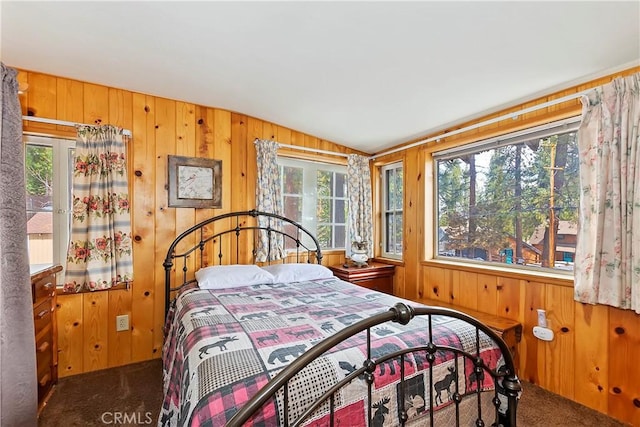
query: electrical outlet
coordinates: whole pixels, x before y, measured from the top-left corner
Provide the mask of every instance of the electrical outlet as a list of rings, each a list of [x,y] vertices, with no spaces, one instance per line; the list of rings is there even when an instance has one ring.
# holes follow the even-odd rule
[[[129,316],[127,315],[118,315],[120,316],[116,316],[116,331],[124,331],[129,330]]]

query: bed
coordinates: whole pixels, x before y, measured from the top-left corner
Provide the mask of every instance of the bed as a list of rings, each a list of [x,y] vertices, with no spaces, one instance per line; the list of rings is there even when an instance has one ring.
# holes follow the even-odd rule
[[[477,320],[454,310],[425,306],[338,280],[322,263],[322,255],[317,239],[303,227],[281,216],[255,211],[228,213],[205,220],[182,233],[170,244],[164,263],[166,286],[166,315],[163,366],[164,401],[157,425],[166,426],[307,426],[352,426],[431,425],[516,426],[516,410],[521,388],[508,347],[497,334]],[[278,241],[289,250],[285,260],[273,260],[271,254]]]

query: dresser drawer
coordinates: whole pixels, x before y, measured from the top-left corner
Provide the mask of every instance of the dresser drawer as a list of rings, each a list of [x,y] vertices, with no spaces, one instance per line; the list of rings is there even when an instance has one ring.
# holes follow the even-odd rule
[[[43,298],[53,297],[56,290],[56,284],[54,275],[48,275],[32,283],[33,290],[32,288],[33,301],[34,303],[38,301]]]
[[[38,386],[38,402],[42,401],[51,389],[54,383],[54,379],[51,365],[46,368],[42,370],[43,371],[38,370],[37,382]]]
[[[37,340],[36,345],[37,377],[36,377],[38,385],[38,396],[39,400],[45,396],[52,387],[54,379],[53,368],[54,370],[53,359],[53,329],[49,328],[47,332]]]
[[[46,327],[51,324],[52,314],[52,298],[47,298],[41,302],[41,303],[34,307],[34,327],[36,336],[40,332]]]
[[[44,335],[40,337],[36,343],[36,355],[38,371],[39,372],[43,366],[53,366],[53,330],[51,327]]]

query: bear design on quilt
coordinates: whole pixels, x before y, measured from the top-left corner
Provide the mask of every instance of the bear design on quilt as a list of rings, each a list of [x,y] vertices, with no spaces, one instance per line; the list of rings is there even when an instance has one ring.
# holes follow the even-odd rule
[[[306,345],[302,344],[289,347],[280,348],[273,351],[270,355],[268,359],[268,364],[275,364],[274,362],[277,358],[280,363],[287,363],[288,361],[287,356],[297,357],[301,354],[306,350]]]

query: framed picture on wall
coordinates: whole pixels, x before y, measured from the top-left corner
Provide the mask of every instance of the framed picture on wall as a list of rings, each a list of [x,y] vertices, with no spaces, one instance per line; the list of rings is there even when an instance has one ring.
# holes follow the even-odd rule
[[[221,177],[222,169],[222,161],[214,159],[178,156],[168,155],[168,164],[169,183],[168,190],[168,207],[213,208],[222,208],[222,181]]]

